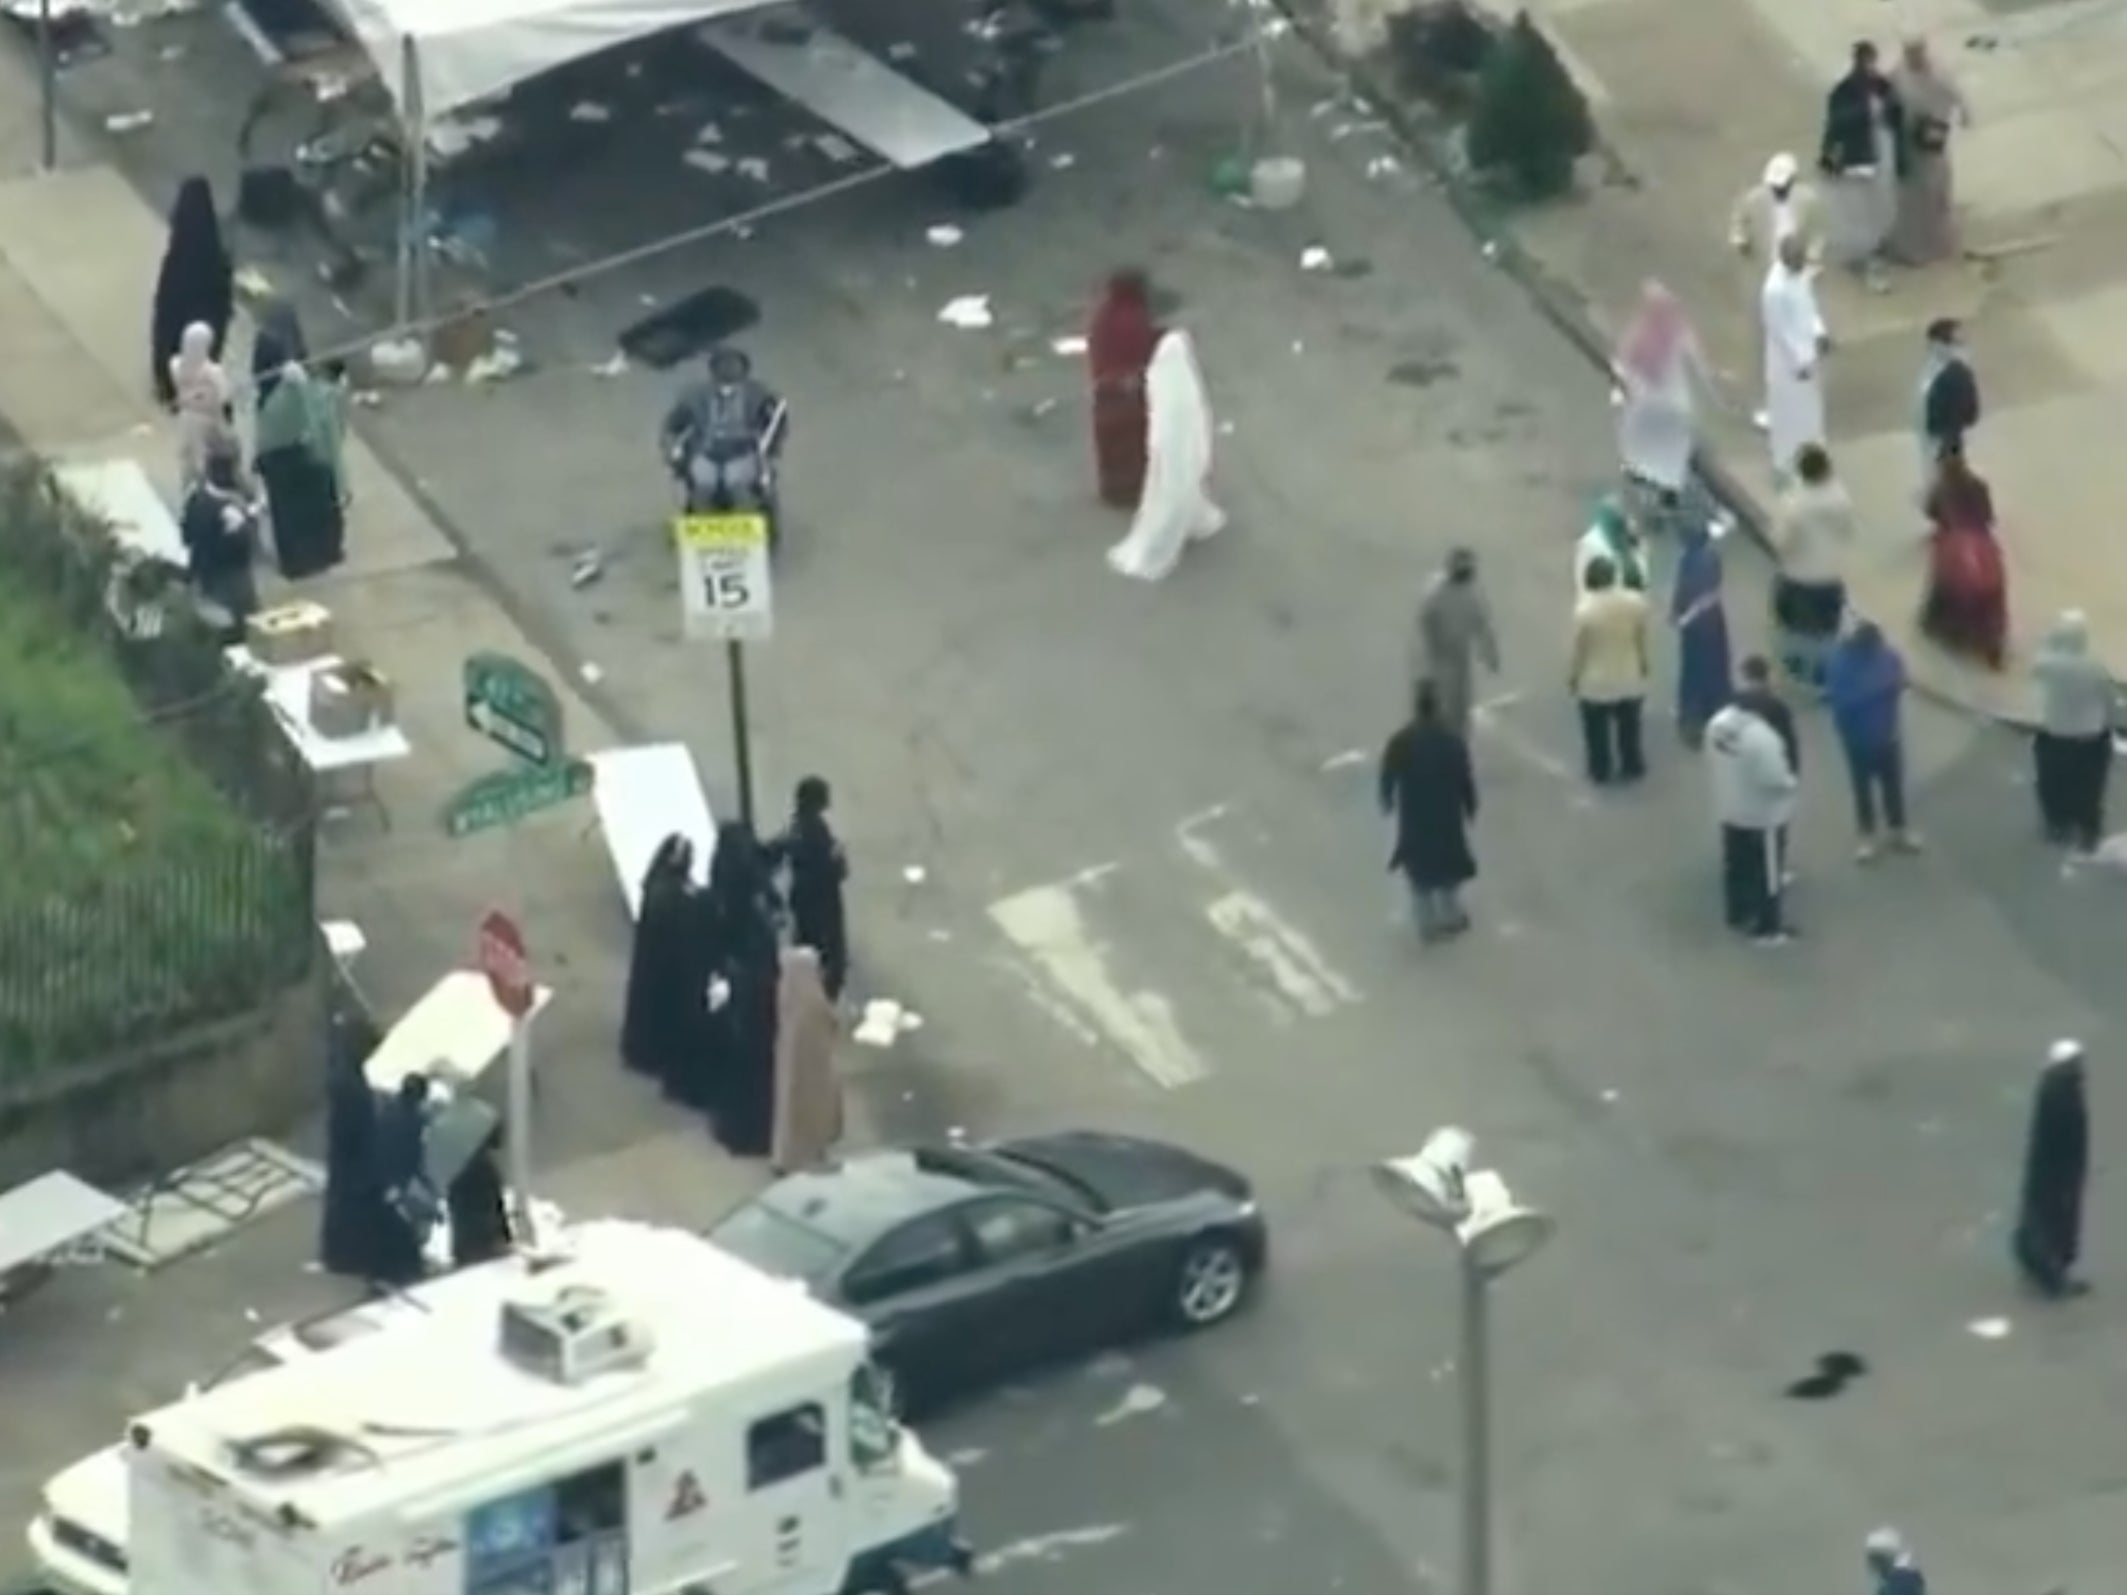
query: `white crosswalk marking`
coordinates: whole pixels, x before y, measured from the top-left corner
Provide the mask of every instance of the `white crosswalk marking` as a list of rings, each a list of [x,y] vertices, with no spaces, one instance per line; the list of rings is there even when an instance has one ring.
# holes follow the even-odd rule
[[[1281,1018],[1323,1018],[1360,1000],[1358,990],[1333,967],[1306,935],[1283,919],[1264,899],[1242,888],[1216,845],[1204,833],[1205,828],[1228,814],[1223,806],[1190,818],[1175,829],[1177,844],[1194,863],[1232,888],[1204,908],[1205,918],[1223,938],[1242,952],[1257,974],[1269,983],[1254,988]]]
[[[1181,1033],[1170,1001],[1156,990],[1125,990],[1111,974],[1106,949],[1093,937],[1072,881],[1029,889],[992,904],[987,913],[1033,968],[1057,1002],[1121,1052],[1154,1083],[1170,1090],[1204,1079],[1209,1071],[1204,1061]]]

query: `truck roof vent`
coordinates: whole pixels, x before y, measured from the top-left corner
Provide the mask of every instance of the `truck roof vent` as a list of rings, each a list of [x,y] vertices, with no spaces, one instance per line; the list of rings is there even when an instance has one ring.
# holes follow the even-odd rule
[[[369,1448],[347,1436],[315,1426],[296,1425],[231,1440],[227,1444],[231,1459],[240,1470],[263,1479],[286,1480],[306,1477],[331,1470],[356,1456],[370,1456]]]
[[[561,1385],[576,1385],[612,1371],[642,1367],[655,1348],[649,1329],[628,1317],[605,1291],[576,1284],[506,1302],[501,1309],[500,1348],[503,1356],[523,1371]]]

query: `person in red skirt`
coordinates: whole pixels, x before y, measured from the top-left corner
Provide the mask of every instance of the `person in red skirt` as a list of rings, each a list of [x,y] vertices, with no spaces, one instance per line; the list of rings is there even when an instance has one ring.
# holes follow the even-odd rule
[[[1961,448],[1953,445],[1943,451],[1923,506],[1931,524],[1928,580],[1921,616],[1922,630],[1945,648],[1977,658],[1995,670],[2004,664],[2008,624],[2005,565],[1996,535],[1994,506],[1988,484],[1967,465]]]
[[[1090,320],[1087,343],[1094,449],[1100,498],[1109,507],[1136,510],[1142,495],[1147,466],[1149,410],[1145,387],[1146,371],[1161,334],[1152,311],[1149,280],[1141,270],[1115,271]]]

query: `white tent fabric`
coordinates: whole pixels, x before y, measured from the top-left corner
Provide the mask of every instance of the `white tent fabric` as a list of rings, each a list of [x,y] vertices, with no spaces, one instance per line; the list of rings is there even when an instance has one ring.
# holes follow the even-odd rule
[[[418,104],[423,119],[430,122],[566,64],[635,39],[720,16],[759,8],[769,0],[330,0],[378,69],[380,78],[403,112]],[[420,80],[417,103],[406,80],[407,45],[411,42]]]

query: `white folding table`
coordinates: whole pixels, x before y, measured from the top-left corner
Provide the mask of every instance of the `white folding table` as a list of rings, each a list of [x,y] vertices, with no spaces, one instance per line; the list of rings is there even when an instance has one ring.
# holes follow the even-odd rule
[[[55,1260],[59,1254],[127,1216],[128,1210],[123,1203],[65,1171],[53,1171],[0,1194],[0,1286],[12,1272]]]
[[[265,697],[298,755],[329,790],[335,790],[344,801],[366,803],[390,829],[392,814],[377,785],[376,774],[379,765],[412,756],[412,745],[398,724],[381,725],[349,737],[326,737],[317,732],[309,718],[311,678],[318,671],[343,663],[332,655],[283,666],[264,665],[248,648],[238,646],[227,649],[224,656],[231,668],[263,679]]]
[[[52,469],[55,480],[82,508],[108,522],[115,540],[137,554],[183,570],[189,569],[189,556],[178,522],[144,469],[129,457],[99,461],[61,464]]]
[[[697,884],[705,883],[715,844],[715,827],[693,756],[684,744],[670,743],[602,751],[587,756],[596,771],[593,792],[595,811],[632,920],[639,917],[642,883],[657,849],[674,833],[686,837],[694,846]]]
[[[425,1074],[451,1094],[472,1089],[508,1048],[513,1023],[496,1001],[484,975],[464,969],[446,974],[388,1031],[363,1068],[373,1090],[394,1095],[409,1074]],[[528,1020],[535,1021],[553,999],[552,988],[540,986]]]
[[[785,7],[770,12],[703,24],[695,36],[753,77],[876,152],[900,169],[913,170],[988,143],[993,135],[987,127],[830,30],[808,20],[795,29]]]

